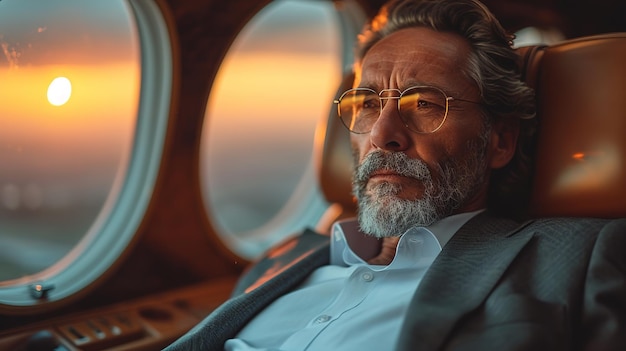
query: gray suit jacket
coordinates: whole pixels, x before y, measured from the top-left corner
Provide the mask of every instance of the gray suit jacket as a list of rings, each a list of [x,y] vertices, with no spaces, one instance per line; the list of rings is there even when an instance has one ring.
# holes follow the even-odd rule
[[[399,350],[626,350],[626,219],[612,220],[563,218],[534,220],[521,224],[482,213],[472,219],[457,232],[444,248],[424,277],[414,294],[399,338],[390,349]],[[165,350],[222,350],[225,341],[236,336],[239,330],[263,308],[298,285],[316,268],[329,263],[329,237],[308,231],[273,250],[242,277],[232,297],[193,329]]]

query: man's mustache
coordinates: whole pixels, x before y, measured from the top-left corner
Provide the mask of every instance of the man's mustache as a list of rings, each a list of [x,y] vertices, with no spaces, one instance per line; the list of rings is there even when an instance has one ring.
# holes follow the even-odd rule
[[[362,162],[356,167],[353,180],[357,184],[362,183],[366,183],[373,174],[380,171],[390,171],[403,176],[414,178],[420,180],[430,179],[431,175],[426,163],[419,159],[412,159],[402,152],[392,152],[380,150],[375,150],[365,156]]]

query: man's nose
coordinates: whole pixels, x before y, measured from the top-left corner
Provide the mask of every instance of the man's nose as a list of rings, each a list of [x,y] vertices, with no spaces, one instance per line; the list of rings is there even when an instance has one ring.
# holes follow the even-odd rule
[[[382,106],[380,116],[373,125],[370,135],[371,143],[377,148],[392,151],[404,151],[410,146],[410,139],[409,130],[400,116],[398,108],[398,97],[385,97],[380,99]]]

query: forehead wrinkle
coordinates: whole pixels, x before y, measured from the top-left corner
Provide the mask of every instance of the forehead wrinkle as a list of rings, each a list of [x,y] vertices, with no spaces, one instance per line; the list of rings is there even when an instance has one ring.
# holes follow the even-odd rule
[[[402,90],[415,85],[430,85],[437,86],[447,92],[458,94],[474,88],[474,83],[460,71],[465,69],[471,48],[464,39],[452,33],[438,32],[426,28],[415,27],[400,30],[380,40],[365,54],[359,68],[357,85],[371,88],[375,90],[386,89],[398,89]]]
[[[401,57],[397,59],[385,59],[378,61],[374,64],[364,64],[359,86],[364,86],[372,88],[388,89],[393,88],[401,90],[416,85],[440,85],[441,83],[428,78],[434,76],[439,77],[448,72],[449,68],[439,60],[429,60],[421,57],[416,60],[412,60],[407,57]]]

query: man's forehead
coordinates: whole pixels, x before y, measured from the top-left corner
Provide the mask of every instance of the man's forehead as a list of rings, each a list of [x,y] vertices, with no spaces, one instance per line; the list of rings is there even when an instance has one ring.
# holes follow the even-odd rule
[[[462,69],[469,56],[470,48],[468,42],[456,34],[444,32],[439,32],[423,27],[414,27],[400,30],[393,33],[377,42],[365,55],[360,65],[356,67],[355,85],[372,84],[382,84],[381,80],[394,81],[405,84],[409,81],[420,82],[432,80],[436,77],[449,75]]]

